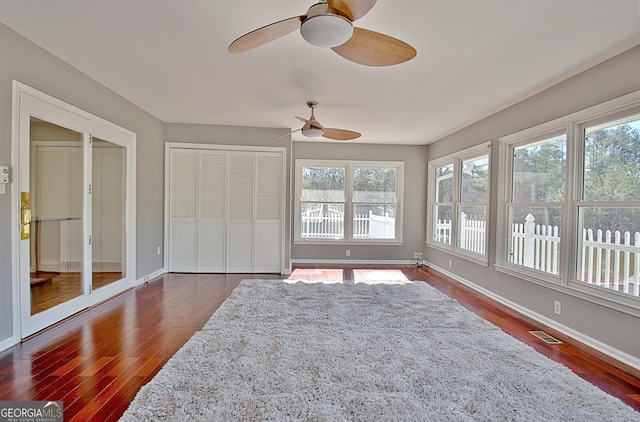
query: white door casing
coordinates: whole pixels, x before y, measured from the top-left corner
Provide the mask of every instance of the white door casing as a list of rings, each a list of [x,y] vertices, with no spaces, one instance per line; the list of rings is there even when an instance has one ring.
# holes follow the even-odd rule
[[[13,329],[15,342],[38,331],[87,307],[100,302],[132,286],[135,278],[135,149],[136,137],[134,133],[20,83],[13,81],[12,164],[14,171],[14,182],[11,186],[12,216],[12,257],[15,264],[12,268]],[[82,134],[82,147],[68,148],[58,148],[58,152],[51,155],[50,151],[42,156],[44,166],[51,166],[42,177],[43,181],[49,175],[60,176],[48,181],[50,190],[57,183],[67,183],[59,192],[66,192],[64,200],[57,202],[59,206],[70,207],[81,214],[80,225],[69,222],[60,222],[60,262],[73,263],[79,256],[82,260],[74,266],[74,271],[82,270],[82,291],[80,296],[41,312],[32,315],[30,302],[31,296],[30,276],[31,270],[31,239],[22,240],[20,234],[21,192],[30,192],[32,178],[40,173],[31,168],[32,143],[30,138],[31,122],[34,118]],[[103,288],[92,290],[92,248],[88,246],[92,230],[92,211],[90,186],[93,157],[91,143],[94,136],[108,141],[123,148],[126,152],[125,162],[126,181],[124,215],[124,231],[127,239],[121,239],[126,254],[124,261],[126,277]],[[80,166],[80,180],[71,180],[68,171]],[[77,245],[69,240],[75,232],[83,244]],[[55,164],[57,159],[63,159],[66,165]],[[74,190],[73,199],[68,197],[70,190]],[[40,166],[39,159],[33,164]]]

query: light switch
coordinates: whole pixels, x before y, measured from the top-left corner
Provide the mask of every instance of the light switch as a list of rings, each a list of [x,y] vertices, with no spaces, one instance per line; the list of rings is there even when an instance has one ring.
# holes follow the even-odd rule
[[[0,184],[5,184],[9,183],[9,167],[7,166],[0,166]]]

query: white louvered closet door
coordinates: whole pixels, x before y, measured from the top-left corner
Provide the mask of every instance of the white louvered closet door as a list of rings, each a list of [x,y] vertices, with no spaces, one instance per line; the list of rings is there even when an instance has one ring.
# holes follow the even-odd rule
[[[177,149],[171,151],[170,162],[170,222],[169,271],[180,272],[195,272],[197,268],[197,245],[198,235],[197,212],[198,174],[198,150]]]
[[[254,235],[254,152],[230,152],[228,157],[227,210],[227,249],[226,272],[234,273],[241,272],[254,272],[253,255]]]
[[[197,272],[225,272],[225,221],[226,153],[218,151],[205,151],[199,153],[198,223],[198,253]]]
[[[256,176],[255,213],[254,272],[279,272],[281,268],[282,230],[282,198],[283,190],[282,155],[278,153],[256,153]]]
[[[169,272],[220,272],[235,273],[278,272],[282,271],[283,237],[283,217],[284,169],[283,152],[267,152],[172,148],[170,154],[170,185]]]

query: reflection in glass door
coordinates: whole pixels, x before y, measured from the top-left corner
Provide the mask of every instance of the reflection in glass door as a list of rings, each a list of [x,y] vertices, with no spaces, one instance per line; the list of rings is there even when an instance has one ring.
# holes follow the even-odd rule
[[[83,193],[83,135],[72,130],[31,117],[30,130],[31,150],[30,159],[31,178],[30,187],[31,215],[30,264],[31,315],[37,314],[65,302],[83,295]]]
[[[135,280],[135,133],[14,81],[14,110],[16,110],[13,145],[16,149],[17,190],[12,191],[12,202],[18,212],[14,220],[13,245],[19,252],[15,274],[18,288],[13,289],[13,300],[20,305],[14,317],[14,325],[20,333],[20,338],[25,338],[74,314],[132,287]]]
[[[93,138],[92,145],[92,237],[91,241],[92,255],[92,290],[98,289],[126,277],[125,217],[126,169],[126,148],[97,138]]]

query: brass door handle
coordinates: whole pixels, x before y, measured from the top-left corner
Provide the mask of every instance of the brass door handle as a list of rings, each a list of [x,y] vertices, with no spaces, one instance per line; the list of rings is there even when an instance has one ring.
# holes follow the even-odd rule
[[[32,216],[31,209],[25,206],[24,205],[21,209],[21,224],[24,225],[28,225],[30,224],[32,220]]]
[[[20,217],[21,229],[21,239],[25,240],[30,238],[30,225],[32,221],[32,214],[30,206],[30,194],[27,192],[21,192],[21,213]]]

